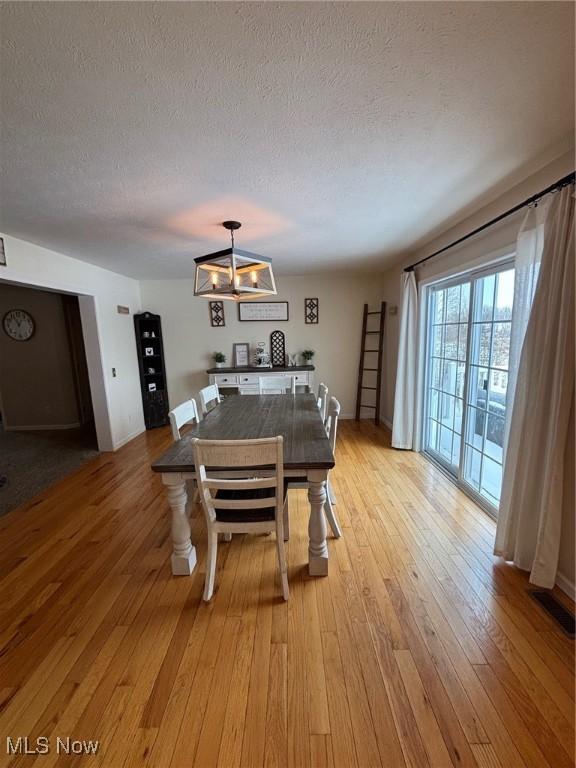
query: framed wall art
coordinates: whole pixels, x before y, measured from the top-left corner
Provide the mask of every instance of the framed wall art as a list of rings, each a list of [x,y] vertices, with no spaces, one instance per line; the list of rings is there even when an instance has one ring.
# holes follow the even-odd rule
[[[234,367],[245,367],[250,365],[250,347],[249,343],[235,343],[233,346],[233,363]]]
[[[271,332],[270,339],[271,359],[272,367],[282,367],[286,364],[285,341],[285,336],[283,332],[278,330]]]
[[[248,301],[244,302],[240,301],[238,304],[239,320],[242,321],[289,321],[289,316],[288,301],[263,302],[254,302]]]
[[[319,298],[305,298],[305,324],[318,324],[319,320]]]
[[[212,327],[225,327],[224,302],[222,301],[210,301],[209,306],[211,323]]]

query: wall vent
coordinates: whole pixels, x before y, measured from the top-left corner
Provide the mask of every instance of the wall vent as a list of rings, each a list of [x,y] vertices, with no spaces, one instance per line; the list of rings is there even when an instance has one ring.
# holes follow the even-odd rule
[[[543,590],[530,590],[530,594],[559,625],[565,634],[572,639],[575,637],[575,616],[565,608],[554,596],[551,592]]]

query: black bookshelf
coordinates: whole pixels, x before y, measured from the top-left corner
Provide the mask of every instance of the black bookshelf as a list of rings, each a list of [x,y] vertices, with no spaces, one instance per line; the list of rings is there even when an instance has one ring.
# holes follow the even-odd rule
[[[151,429],[169,424],[168,412],[169,407],[161,323],[161,316],[148,312],[134,315],[135,331],[143,406],[146,429]]]

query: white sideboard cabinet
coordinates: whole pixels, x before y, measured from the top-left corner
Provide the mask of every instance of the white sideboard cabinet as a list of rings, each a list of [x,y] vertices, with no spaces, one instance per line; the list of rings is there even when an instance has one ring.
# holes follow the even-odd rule
[[[279,367],[269,368],[248,367],[236,368],[212,368],[207,370],[210,384],[215,384],[225,393],[226,388],[237,389],[240,394],[259,394],[259,377],[275,376],[282,375],[296,379],[297,392],[301,388],[307,387],[309,391],[314,391],[314,366],[308,366]]]

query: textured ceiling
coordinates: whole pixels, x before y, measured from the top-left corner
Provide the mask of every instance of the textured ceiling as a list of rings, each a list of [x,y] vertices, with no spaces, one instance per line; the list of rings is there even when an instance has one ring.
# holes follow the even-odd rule
[[[225,246],[227,235],[217,223],[235,217],[245,222],[236,244],[272,257],[279,274],[334,269],[380,269],[485,199],[522,179],[572,134],[574,106],[574,6],[570,2],[183,3],[2,3],[2,198],[0,224],[2,231],[138,278],[190,276],[194,257]]]

